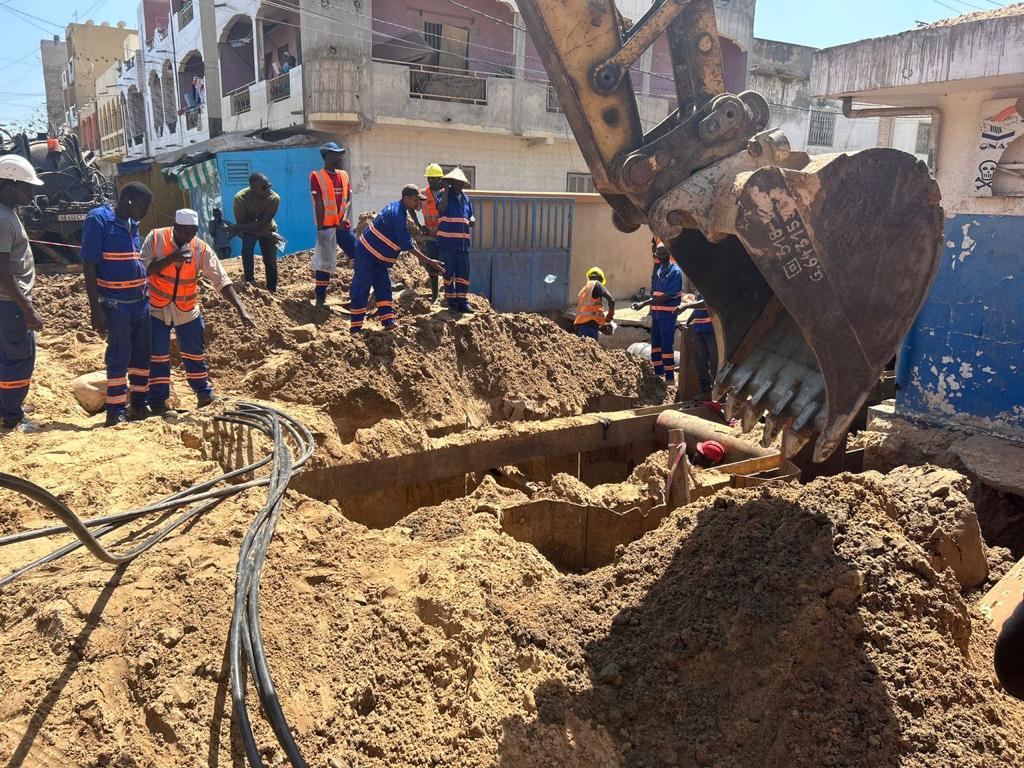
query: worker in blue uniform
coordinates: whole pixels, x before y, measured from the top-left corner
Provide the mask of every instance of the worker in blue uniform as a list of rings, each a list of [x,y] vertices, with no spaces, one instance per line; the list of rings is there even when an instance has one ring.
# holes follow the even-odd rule
[[[462,169],[457,167],[442,178],[447,188],[436,201],[439,215],[437,233],[438,255],[445,268],[445,296],[448,309],[459,314],[473,311],[468,302],[470,279],[470,253],[471,233],[475,220],[472,202],[464,191],[470,184]]]
[[[651,360],[657,375],[663,375],[668,382],[675,381],[675,362],[674,341],[676,329],[676,310],[681,302],[683,283],[682,272],[672,259],[668,247],[660,242],[654,247],[655,266],[652,276],[651,298],[631,305],[635,311],[649,305],[651,321]]]
[[[702,399],[709,402],[712,398],[712,389],[718,369],[718,355],[717,344],[713,322],[702,296],[698,291],[694,301],[683,304],[676,310],[676,314],[688,310],[693,310],[687,327],[689,331]]]
[[[392,298],[392,287],[389,270],[403,252],[412,252],[430,271],[441,272],[445,266],[420,252],[414,245],[407,223],[409,211],[418,210],[425,197],[415,184],[408,184],[403,188],[401,198],[386,205],[365,229],[354,244],[354,274],[350,292],[350,332],[355,335],[361,333],[365,320],[370,289],[375,293],[378,318],[386,330],[393,330],[397,325]],[[354,237],[349,233],[344,237]]]
[[[35,332],[42,330],[43,322],[33,304],[33,290],[36,274],[34,258],[26,231],[17,213],[19,207],[29,205],[43,184],[30,162],[21,156],[13,153],[0,157],[0,434],[12,430],[27,432],[38,431],[38,425],[25,420],[24,402],[28,394],[36,359]]]
[[[151,415],[147,406],[150,359],[150,319],[146,271],[140,256],[141,246],[138,223],[148,212],[152,199],[152,192],[143,183],[131,182],[122,189],[115,207],[105,205],[90,210],[83,224],[81,250],[92,328],[108,340],[105,361],[107,370],[106,425],[111,426]]]

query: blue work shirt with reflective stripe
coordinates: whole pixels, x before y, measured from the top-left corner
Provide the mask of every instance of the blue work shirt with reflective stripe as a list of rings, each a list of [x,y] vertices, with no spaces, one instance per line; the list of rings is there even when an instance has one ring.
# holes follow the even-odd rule
[[[407,224],[407,211],[400,200],[387,204],[362,233],[358,242],[368,254],[390,266],[395,263],[401,252],[412,250],[414,246]]]
[[[444,210],[439,210],[439,218],[437,234],[438,247],[449,250],[464,251],[470,251],[471,232],[470,223],[474,216],[472,202],[466,194],[457,197],[454,193],[450,192],[446,194],[446,205]]]
[[[706,309],[696,309],[692,310],[691,321],[691,326],[694,331],[705,333],[714,333],[714,328],[709,311]],[[698,292],[695,297],[699,302],[703,300],[702,294]]]
[[[81,253],[82,260],[96,265],[97,288],[100,297],[123,303],[133,303],[147,298],[146,269],[140,258],[141,244],[137,221],[119,219],[108,204],[92,209],[83,223]]]
[[[666,266],[659,265],[655,270],[652,276],[652,295],[655,299],[651,306],[651,312],[673,310],[681,304],[683,280],[682,272],[678,265],[670,260]]]

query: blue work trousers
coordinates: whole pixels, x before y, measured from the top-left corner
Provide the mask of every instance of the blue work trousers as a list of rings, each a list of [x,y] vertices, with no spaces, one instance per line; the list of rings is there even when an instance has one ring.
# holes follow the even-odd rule
[[[355,334],[361,333],[366,316],[370,289],[375,293],[378,318],[386,329],[394,328],[396,321],[392,296],[392,285],[388,265],[367,252],[362,246],[357,246],[354,261],[354,274],[350,292],[350,333]]]
[[[651,309],[651,360],[657,375],[663,375],[666,381],[674,381],[675,373],[674,341],[676,329],[676,316],[673,308],[666,311]]]
[[[208,369],[205,359],[205,325],[202,316],[181,326],[169,326],[157,317],[151,317],[152,349],[149,403],[165,403],[170,394],[170,334],[173,329],[178,342],[179,352],[185,370],[188,383],[197,396],[212,395],[213,390],[208,377]]]
[[[100,298],[101,308],[107,318],[107,347],[105,357],[107,376],[106,407],[109,413],[121,413],[125,411],[130,387],[130,402],[133,407],[142,407],[147,403],[149,387],[151,338],[149,303],[148,299],[130,303],[115,303]]]
[[[718,358],[716,338],[713,328],[707,325],[708,330],[699,330],[695,327],[691,328],[690,333],[694,355],[694,363],[697,371],[700,389],[706,400],[710,398],[718,368]]]
[[[439,245],[438,253],[440,259],[445,265],[445,297],[449,310],[455,310],[468,309],[468,294],[470,282],[470,272],[469,251],[444,248]]]
[[[592,339],[597,342],[599,342],[599,336],[600,332],[599,325],[595,322],[588,322],[575,325],[576,332],[579,336]]]
[[[317,302],[321,303],[325,302],[328,289],[330,285],[331,277],[331,273],[318,270],[314,270],[315,290],[315,295]]]
[[[24,418],[23,404],[27,396],[34,367],[36,352],[34,334],[27,326],[21,309],[12,301],[0,301],[0,416],[5,426],[13,426]]]

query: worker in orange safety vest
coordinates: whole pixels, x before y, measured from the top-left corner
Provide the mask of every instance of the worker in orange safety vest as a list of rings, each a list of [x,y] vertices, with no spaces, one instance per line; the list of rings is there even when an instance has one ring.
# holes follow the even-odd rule
[[[427,185],[421,191],[425,198],[422,203],[423,224],[421,228],[424,242],[424,253],[430,258],[435,260],[439,259],[437,235],[440,216],[438,208],[438,199],[445,188],[443,179],[444,171],[438,163],[429,163],[425,170]],[[430,273],[431,303],[436,303],[439,299],[439,275]]]
[[[170,333],[174,330],[188,383],[197,396],[198,407],[203,407],[214,401],[205,358],[205,324],[197,304],[199,275],[203,275],[237,311],[243,324],[250,327],[255,325],[233,288],[229,277],[211,247],[198,238],[198,215],[195,210],[181,209],[176,212],[174,226],[153,229],[141,247],[141,259],[146,268],[150,306],[151,352],[148,403],[150,411],[157,416],[167,413],[170,381]]]
[[[615,300],[608,292],[606,288],[606,278],[603,271],[597,267],[592,267],[586,274],[587,281],[581,290],[578,297],[578,308],[574,323],[575,330],[578,335],[598,341],[600,332],[603,327],[612,323],[615,311]],[[608,309],[606,314],[604,308],[604,302],[608,302]]]
[[[326,307],[326,297],[331,278],[337,271],[337,250],[339,243],[338,231],[349,228],[348,214],[351,203],[351,187],[348,175],[341,167],[346,150],[333,141],[321,145],[320,152],[324,164],[322,169],[310,173],[310,186],[317,234],[316,245],[312,257],[315,285],[315,301],[318,308]]]

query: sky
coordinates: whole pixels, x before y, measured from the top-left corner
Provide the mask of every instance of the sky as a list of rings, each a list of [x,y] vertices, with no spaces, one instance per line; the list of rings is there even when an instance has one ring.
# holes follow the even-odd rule
[[[819,47],[826,47],[913,29],[918,21],[929,22],[963,13],[1010,4],[1008,0],[854,0],[757,0],[755,36]],[[25,119],[45,102],[38,40],[64,33],[65,24],[92,18],[96,23],[126,21],[129,27],[136,26],[138,0],[51,0],[45,3],[34,0],[0,0],[0,126]]]

